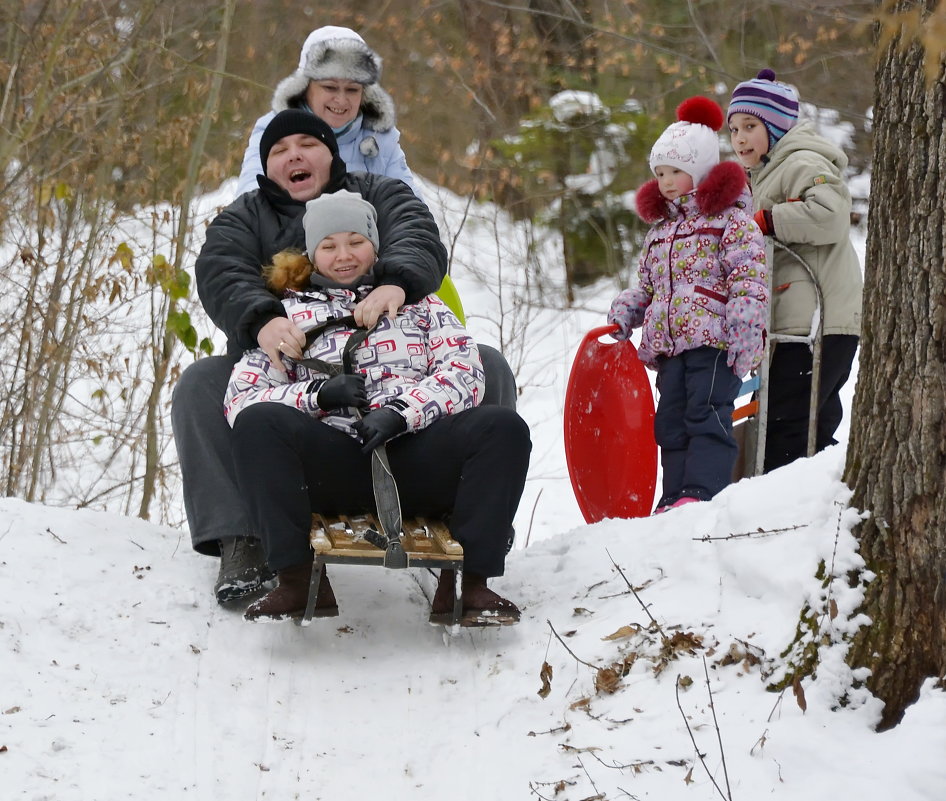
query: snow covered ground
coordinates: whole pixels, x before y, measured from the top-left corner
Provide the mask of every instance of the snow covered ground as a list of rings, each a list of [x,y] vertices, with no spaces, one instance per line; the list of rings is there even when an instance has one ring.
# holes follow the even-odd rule
[[[656,518],[583,524],[568,483],[561,439],[561,410],[568,367],[584,330],[601,323],[613,289],[593,287],[568,311],[544,300],[522,266],[529,257],[554,265],[554,242],[519,241],[510,226],[430,187],[446,238],[454,243],[454,274],[478,338],[501,346],[517,367],[523,392],[520,409],[534,431],[533,465],[517,523],[518,543],[496,588],[522,605],[525,617],[517,628],[449,632],[426,623],[432,578],[423,572],[337,566],[331,572],[342,615],[309,626],[245,624],[240,609],[221,609],[211,597],[216,561],[191,552],[188,533],[113,514],[46,507],[0,499],[0,798],[30,801],[96,801],[194,798],[209,801],[408,799],[430,801],[763,798],[815,801],[938,801],[946,796],[946,694],[929,683],[899,728],[877,735],[878,706],[844,664],[844,633],[854,630],[861,585],[847,580],[862,567],[850,531],[858,517],[840,480],[845,446],[730,487],[710,503],[693,505]],[[814,640],[820,643],[817,675],[792,687],[792,666]],[[801,617],[810,622],[793,648]]]

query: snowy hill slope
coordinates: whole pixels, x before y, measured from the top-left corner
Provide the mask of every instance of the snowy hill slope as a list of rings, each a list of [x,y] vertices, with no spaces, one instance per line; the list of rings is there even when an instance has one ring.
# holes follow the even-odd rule
[[[804,683],[805,713],[792,693],[764,690],[786,667],[779,654],[791,643],[802,607],[811,604],[828,638],[849,628],[859,593],[842,578],[825,587],[813,576],[822,561],[840,576],[860,565],[849,529],[856,519],[839,478],[842,454],[839,446],[807,462],[731,487],[711,502],[640,521],[610,521],[549,536],[513,554],[499,587],[526,608],[519,627],[449,633],[425,623],[431,580],[421,572],[337,566],[332,571],[342,615],[310,626],[245,624],[238,610],[220,609],[211,598],[215,562],[193,554],[180,532],[113,515],[0,501],[0,665],[0,770],[5,798],[66,801],[82,799],[445,799],[707,799],[720,797],[696,755],[691,734],[724,793],[723,755],[733,798],[933,800],[946,789],[946,693],[928,686],[901,726],[881,736],[872,732],[879,704],[852,686],[840,643],[823,648],[817,680]],[[541,697],[543,662],[552,668],[547,693]],[[709,703],[711,693],[722,742],[720,749]],[[616,665],[623,679],[600,671]],[[822,614],[833,599],[838,616]]]

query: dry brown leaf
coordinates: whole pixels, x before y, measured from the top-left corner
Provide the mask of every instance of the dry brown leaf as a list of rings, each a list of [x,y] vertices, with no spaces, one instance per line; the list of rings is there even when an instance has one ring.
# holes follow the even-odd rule
[[[542,687],[537,693],[540,697],[545,698],[551,693],[551,681],[553,674],[553,667],[547,662],[544,661],[540,672],[540,676],[542,683]]]
[[[690,785],[694,781],[692,777],[693,768],[691,766],[684,778],[685,785]]]
[[[613,693],[621,686],[621,677],[618,671],[610,667],[607,668],[599,668],[595,676],[595,687],[598,692]]]
[[[573,753],[594,753],[602,750],[601,747],[592,746],[584,747],[578,747],[567,744],[560,744],[559,746],[563,751]]]
[[[675,632],[668,642],[675,652],[685,651],[692,654],[695,650],[703,648],[702,636],[689,632]]]
[[[605,641],[611,641],[630,637],[640,632],[640,626],[634,624],[631,624],[623,626],[611,634],[601,638]]]
[[[623,658],[621,675],[625,676],[628,674],[635,663],[639,655],[635,652],[631,652]]]
[[[689,676],[685,675],[679,677],[677,683],[681,688],[686,689],[693,685],[693,679]]]
[[[803,687],[802,688],[801,680],[796,676],[793,680],[792,686],[793,692],[799,707],[804,713],[807,709],[807,704]]]
[[[831,599],[829,603],[829,616],[832,621],[838,616],[838,608],[837,603],[835,599]]]
[[[587,709],[590,707],[591,698],[585,697],[572,703],[569,707],[570,710]]]

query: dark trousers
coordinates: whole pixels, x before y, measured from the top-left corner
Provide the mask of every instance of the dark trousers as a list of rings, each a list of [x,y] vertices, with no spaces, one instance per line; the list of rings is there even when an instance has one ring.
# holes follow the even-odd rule
[[[741,381],[727,365],[727,351],[706,347],[701,347],[661,361],[658,366],[657,386],[659,397],[654,426],[656,444],[660,447],[663,473],[663,495],[657,505],[663,505],[685,495],[707,501],[729,484],[738,450],[732,431],[732,412]]]
[[[807,455],[807,446],[811,387],[812,353],[805,343],[776,343],[769,369],[769,396],[764,471],[768,472]],[[856,335],[826,335],[823,340],[818,406],[816,450],[820,451],[836,442],[834,435],[844,415],[839,392],[849,378],[859,341]]]
[[[219,539],[258,535],[246,511],[235,478],[232,451],[232,431],[223,414],[223,401],[231,372],[238,355],[204,357],[188,366],[183,372],[174,388],[171,413],[172,428],[183,480],[183,497],[193,548],[201,554],[219,555]],[[517,395],[514,375],[501,353],[494,348],[480,345],[486,380],[483,404],[496,404],[515,410]]]
[[[386,445],[404,516],[448,516],[452,535],[464,548],[464,568],[484,577],[503,575],[508,533],[524,487],[531,447],[528,425],[513,410],[498,406],[483,406],[441,418],[419,432],[396,437]],[[252,405],[241,412],[234,426],[234,455],[237,480],[256,530],[261,534],[269,566],[276,571],[313,560],[308,538],[312,512],[353,513],[374,510],[369,454],[361,453],[361,444],[352,437],[294,408],[274,403]]]

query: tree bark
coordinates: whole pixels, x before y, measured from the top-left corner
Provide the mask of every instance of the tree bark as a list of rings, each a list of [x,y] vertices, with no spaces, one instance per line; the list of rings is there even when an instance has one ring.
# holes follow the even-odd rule
[[[849,658],[851,666],[870,666],[869,689],[886,703],[880,729],[897,725],[926,678],[946,675],[946,276],[944,238],[946,199],[946,143],[943,64],[934,83],[926,83],[921,46],[894,40],[880,56],[876,72],[874,119],[874,150],[865,282],[865,305],[857,389],[854,402],[845,478],[854,491],[852,505],[871,514],[858,528],[862,554],[877,577],[867,585],[864,610],[873,622],[856,635]],[[900,8],[931,6],[927,3],[900,3]]]

